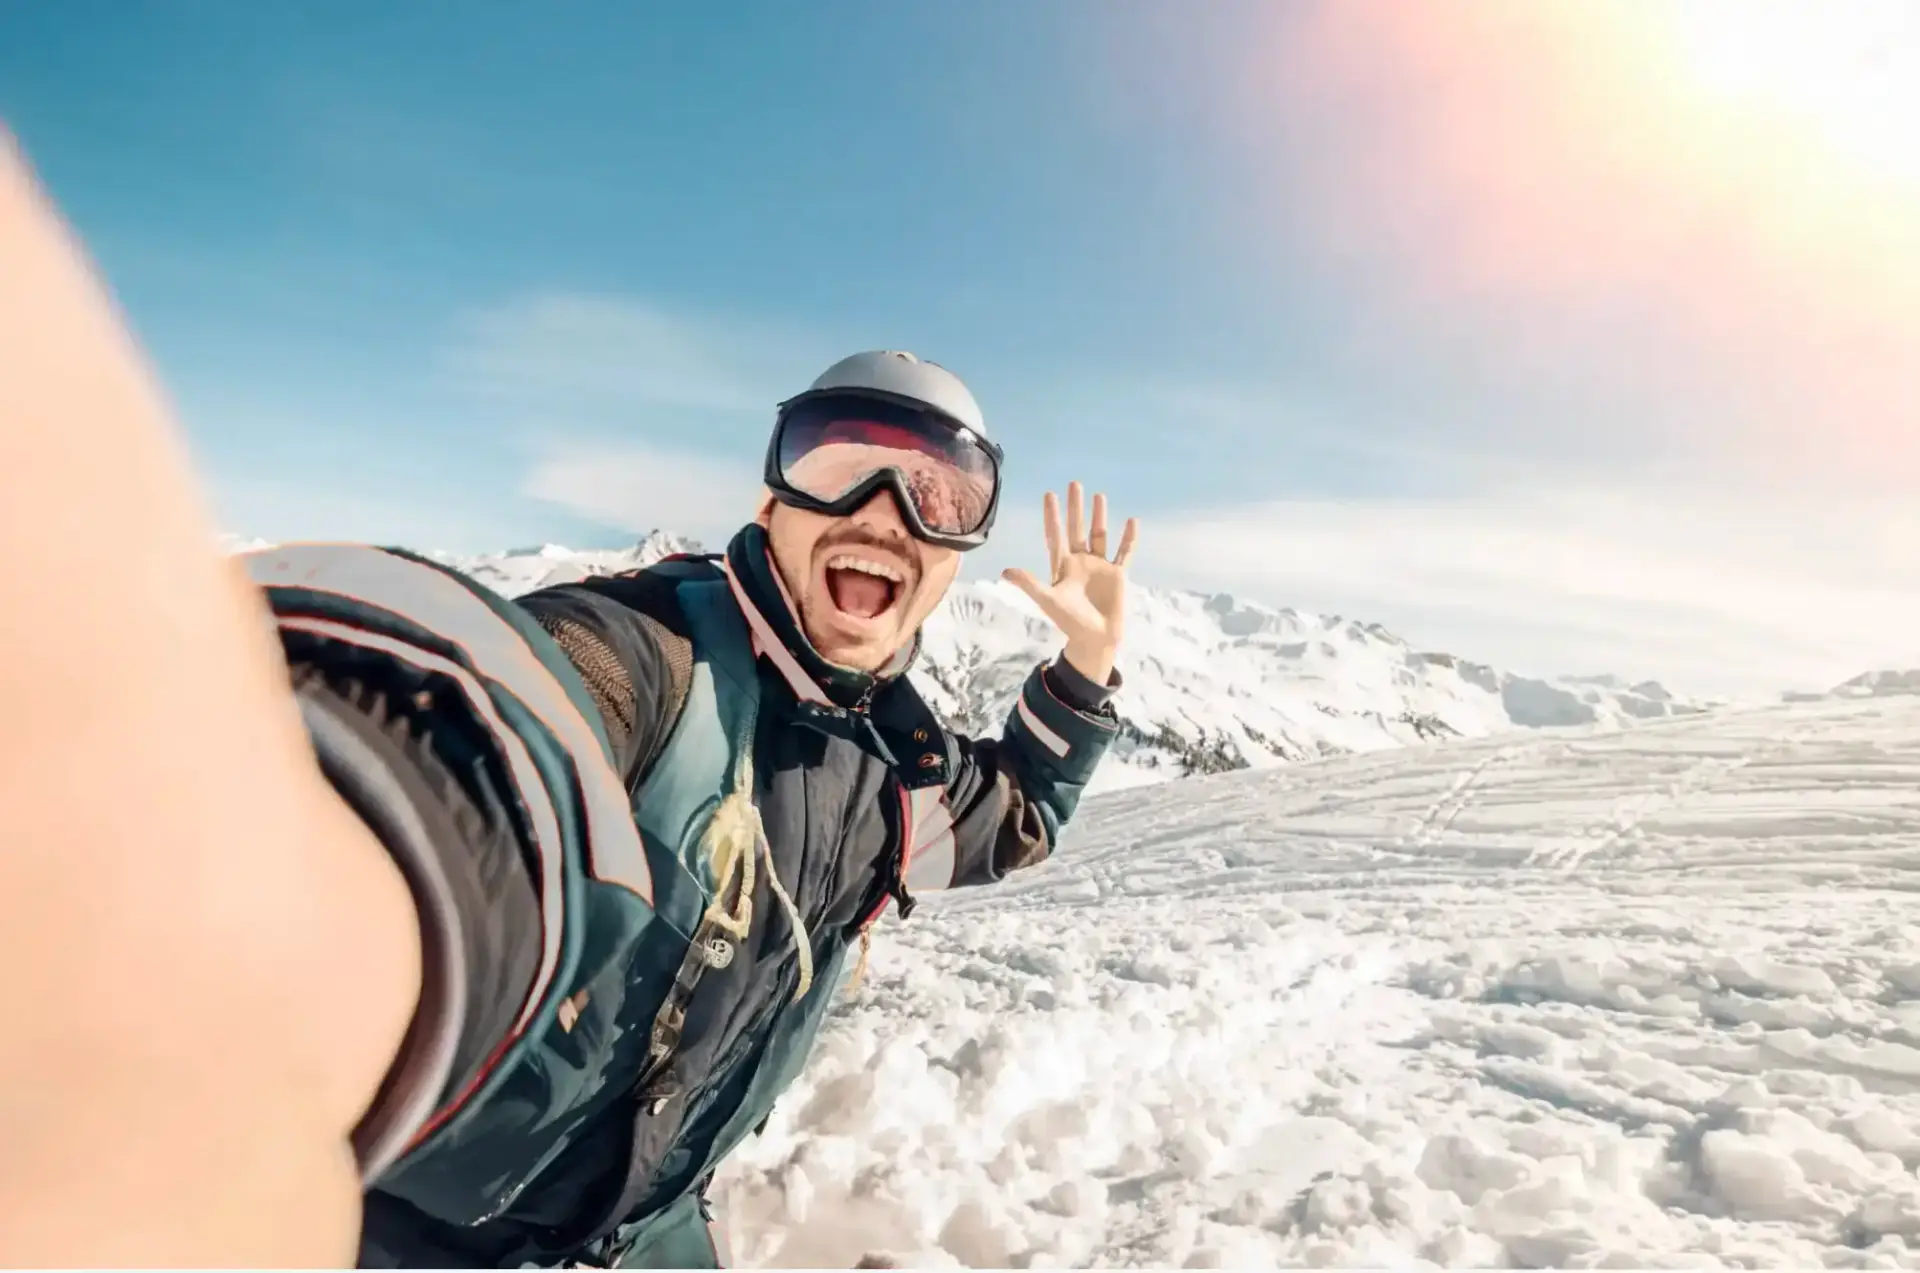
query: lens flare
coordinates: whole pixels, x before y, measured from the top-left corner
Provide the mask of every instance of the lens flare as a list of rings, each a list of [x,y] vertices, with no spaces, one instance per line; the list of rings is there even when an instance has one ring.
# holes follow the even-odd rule
[[[1682,69],[1699,92],[1730,106],[1769,117],[1773,125],[1802,134],[1822,149],[1888,181],[1920,187],[1920,5],[1911,0],[1856,0],[1819,4],[1796,0],[1680,0],[1652,11],[1671,31]]]
[[[1248,140],[1240,154],[1263,188],[1246,237],[1270,242],[1274,273],[1311,271],[1338,286],[1351,358],[1378,360],[1436,399],[1471,402],[1484,435],[1550,452],[1764,473],[1792,483],[1824,473],[1847,485],[1920,486],[1920,0],[1464,0],[1447,6],[1328,0],[1245,42],[1232,106]]]

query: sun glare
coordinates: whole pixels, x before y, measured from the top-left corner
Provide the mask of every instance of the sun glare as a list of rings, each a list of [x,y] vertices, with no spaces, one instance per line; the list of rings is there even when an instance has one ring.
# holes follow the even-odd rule
[[[1679,0],[1667,9],[1682,70],[1697,90],[1737,110],[1775,117],[1769,122],[1801,134],[1814,145],[1882,180],[1920,187],[1920,0]]]

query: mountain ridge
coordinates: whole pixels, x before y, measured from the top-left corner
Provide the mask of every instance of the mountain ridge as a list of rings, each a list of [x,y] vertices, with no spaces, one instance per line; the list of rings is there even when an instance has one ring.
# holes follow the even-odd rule
[[[1100,789],[1514,730],[1562,727],[1609,727],[1712,710],[1718,702],[1678,697],[1655,681],[1632,683],[1608,674],[1533,678],[1445,652],[1419,650],[1378,623],[1249,602],[1229,594],[1160,589],[1136,583],[1130,595],[1129,633],[1115,709],[1122,723],[1113,763],[1102,767]],[[1059,648],[1050,625],[1018,590],[997,580],[959,582],[927,623],[913,680],[949,727],[971,734],[996,734],[1028,671]],[[576,551],[553,543],[479,555],[428,553],[510,596],[596,575],[641,568],[672,553],[701,551],[693,539],[656,530],[627,549]]]

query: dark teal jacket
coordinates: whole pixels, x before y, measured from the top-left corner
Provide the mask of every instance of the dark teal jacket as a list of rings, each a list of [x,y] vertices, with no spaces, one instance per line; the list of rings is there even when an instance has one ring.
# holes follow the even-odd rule
[[[703,1213],[706,1180],[800,1072],[868,927],[892,899],[904,917],[925,891],[990,883],[1047,857],[1117,727],[1101,688],[1059,663],[1033,670],[999,739],[966,739],[946,732],[904,676],[912,652],[877,678],[826,664],[799,633],[757,527],[746,528],[721,559],[687,559],[505,600],[456,572],[395,551],[349,546],[289,546],[247,559],[272,606],[322,768],[391,849],[412,883],[427,945],[429,980],[419,1017],[359,1142],[368,1177],[365,1266],[557,1264],[584,1254],[601,1262],[687,1262],[679,1234]],[[753,888],[741,906],[742,856],[753,858]]]

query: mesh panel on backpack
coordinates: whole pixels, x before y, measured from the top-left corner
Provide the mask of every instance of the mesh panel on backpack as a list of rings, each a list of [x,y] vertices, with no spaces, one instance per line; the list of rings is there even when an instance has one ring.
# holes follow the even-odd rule
[[[583,624],[565,617],[543,612],[536,615],[537,620],[560,647],[579,673],[603,719],[616,754],[624,750],[633,733],[637,708],[636,692],[629,674],[619,658],[603,638]]]

